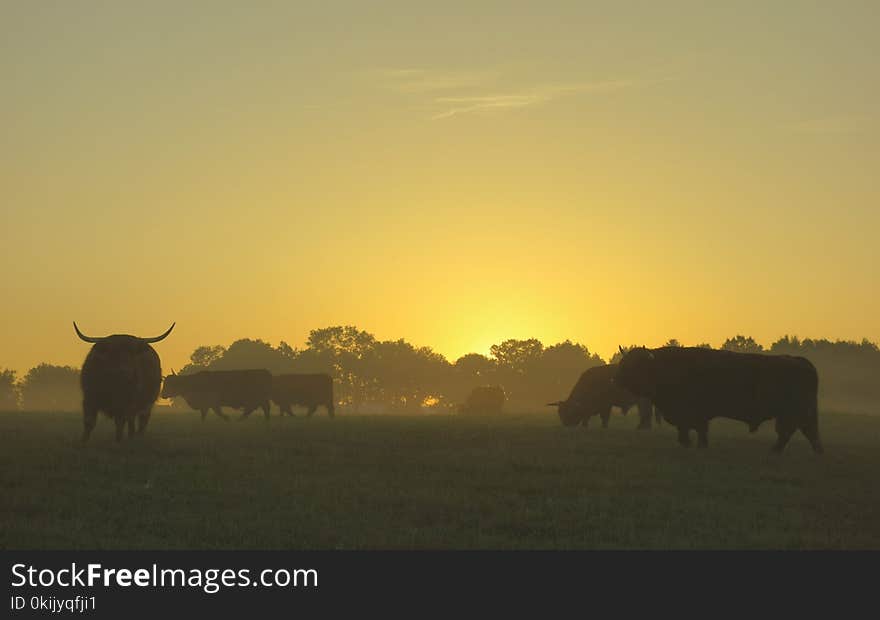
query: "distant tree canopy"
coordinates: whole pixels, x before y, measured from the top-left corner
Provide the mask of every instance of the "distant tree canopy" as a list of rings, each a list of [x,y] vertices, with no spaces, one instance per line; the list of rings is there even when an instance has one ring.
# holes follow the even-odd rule
[[[223,357],[226,352],[226,348],[219,345],[213,346],[202,346],[197,348],[190,356],[192,366],[202,367],[206,368],[216,361]]]
[[[179,371],[184,374],[207,370],[266,368],[275,374],[325,372],[334,376],[335,394],[340,403],[357,410],[366,403],[379,403],[393,410],[421,410],[423,406],[451,407],[462,402],[475,386],[501,384],[513,401],[524,404],[544,402],[565,396],[585,368],[604,363],[602,359],[582,345],[567,341],[546,347],[536,339],[504,341],[491,347],[491,357],[474,353],[463,356],[453,363],[429,347],[413,345],[404,339],[381,341],[371,334],[354,326],[333,326],[311,331],[304,349],[299,350],[282,341],[276,348],[262,340],[239,339],[227,347],[218,345],[198,347],[190,357],[190,363]]]
[[[743,353],[759,353],[764,352],[763,346],[757,343],[753,338],[740,335],[736,335],[735,337],[727,339],[722,345],[720,349]]]
[[[366,404],[393,410],[420,411],[426,406],[448,410],[464,402],[471,390],[479,386],[501,385],[508,398],[507,410],[530,408],[566,397],[582,372],[605,361],[585,346],[568,340],[548,346],[536,339],[507,339],[491,347],[489,356],[469,352],[451,363],[430,347],[414,345],[403,339],[379,341],[372,334],[349,325],[311,330],[304,349],[297,349],[282,341],[276,346],[259,339],[239,339],[227,346],[215,345],[196,347],[181,374],[201,371],[266,368],[274,374],[326,372],[334,377],[334,392],[339,404],[357,411]],[[737,335],[725,341],[720,348],[740,352],[795,355],[809,358],[817,367],[820,378],[820,407],[847,411],[880,411],[880,350],[874,342],[816,340],[785,336],[766,349],[749,336]],[[29,370],[18,382],[14,371],[0,370],[0,411],[21,407],[28,410],[80,410],[79,370],[70,367],[42,364]],[[665,346],[683,346],[677,339],[670,339]],[[622,356],[618,350],[609,362],[618,363]],[[640,345],[629,345],[624,352]]]
[[[5,369],[0,372],[0,411],[10,411],[18,409],[18,387],[16,383],[16,371]]]
[[[81,409],[82,396],[79,381],[79,370],[73,367],[52,365],[44,363],[30,369],[22,379],[19,385],[22,408],[26,410],[53,411],[72,411]]]

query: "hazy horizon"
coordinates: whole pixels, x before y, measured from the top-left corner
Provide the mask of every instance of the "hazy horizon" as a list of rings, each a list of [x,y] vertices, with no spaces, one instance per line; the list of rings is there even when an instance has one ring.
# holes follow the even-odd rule
[[[876,282],[880,147],[877,5],[869,2],[824,3],[744,2],[731,7],[699,3],[451,2],[428,7],[399,2],[327,2],[307,7],[269,1],[256,8],[238,3],[63,4],[5,3],[0,10],[0,102],[5,148],[0,151],[6,297],[0,307],[0,367],[24,372],[39,362],[80,366],[89,347],[73,333],[72,320],[87,334],[158,335],[177,322],[171,337],[156,346],[165,369],[183,367],[194,348],[248,337],[303,346],[310,329],[349,323],[376,335],[433,347],[451,360],[509,338],[538,338],[547,345],[571,338],[607,360],[620,344],[720,343],[739,333],[766,345],[787,334],[813,338],[880,341],[880,296]]]

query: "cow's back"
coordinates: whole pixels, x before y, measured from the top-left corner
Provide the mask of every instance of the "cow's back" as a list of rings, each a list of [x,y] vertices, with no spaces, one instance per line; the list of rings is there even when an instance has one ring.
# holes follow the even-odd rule
[[[239,406],[261,404],[269,400],[272,387],[272,374],[267,370],[235,370],[231,371],[204,371],[186,376],[187,380],[184,389],[184,395],[188,394],[202,402],[212,400],[221,405],[234,406]]]
[[[271,391],[272,399],[278,402],[287,402],[301,404],[327,404],[332,403],[333,398],[332,377],[325,373],[315,373],[313,374],[285,374],[272,377]]]
[[[789,411],[799,410],[815,397],[818,381],[814,366],[807,359],[765,354],[749,354],[698,348],[669,347],[654,350],[658,371],[658,383],[655,403],[660,409],[704,417],[726,417],[751,422],[769,419]]]

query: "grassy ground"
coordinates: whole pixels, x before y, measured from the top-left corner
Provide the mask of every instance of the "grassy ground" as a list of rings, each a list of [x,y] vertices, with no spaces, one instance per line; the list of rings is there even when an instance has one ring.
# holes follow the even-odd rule
[[[0,414],[0,548],[243,549],[528,548],[880,548],[880,416],[828,414],[819,417],[827,454],[814,457],[804,437],[796,435],[781,458],[767,454],[773,439],[772,423],[751,436],[744,425],[715,420],[711,426],[709,450],[679,448],[671,427],[635,432],[635,416],[612,418],[611,429],[562,429],[553,414],[509,415],[501,418],[350,416],[263,420],[255,415],[243,422],[199,421],[198,414],[155,414],[145,437],[116,445],[111,421],[101,418],[88,446],[78,445],[81,415],[58,413]]]

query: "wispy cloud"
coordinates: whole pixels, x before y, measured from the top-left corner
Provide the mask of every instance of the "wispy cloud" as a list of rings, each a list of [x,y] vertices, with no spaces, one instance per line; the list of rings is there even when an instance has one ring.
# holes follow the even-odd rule
[[[671,78],[657,79],[621,79],[543,83],[537,83],[514,89],[500,88],[501,74],[490,72],[442,71],[417,68],[387,68],[369,71],[369,78],[388,89],[411,96],[421,97],[420,104],[434,110],[430,115],[431,120],[440,120],[468,114],[501,112],[542,105],[560,98],[580,94],[603,93],[648,86],[672,80]]]
[[[622,79],[591,82],[563,83],[535,86],[528,90],[514,93],[456,97],[438,97],[433,100],[435,104],[446,109],[431,116],[432,120],[438,120],[464,114],[507,110],[543,104],[568,95],[579,93],[599,93],[610,92],[662,82],[667,80],[642,80]]]
[[[543,96],[536,93],[530,94],[507,94],[466,97],[438,97],[433,102],[448,109],[432,116],[432,120],[447,118],[460,114],[484,111],[501,110],[527,107],[548,100]]]

